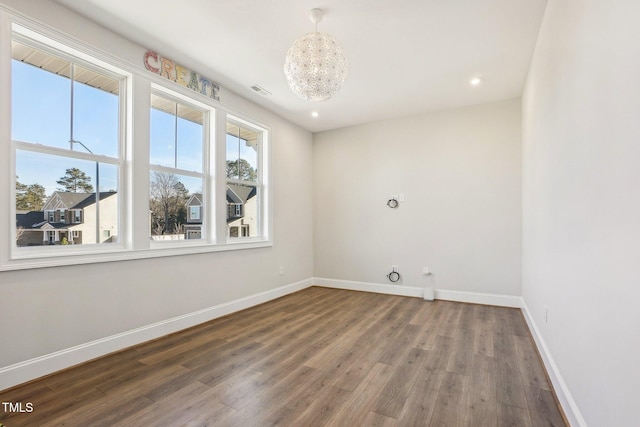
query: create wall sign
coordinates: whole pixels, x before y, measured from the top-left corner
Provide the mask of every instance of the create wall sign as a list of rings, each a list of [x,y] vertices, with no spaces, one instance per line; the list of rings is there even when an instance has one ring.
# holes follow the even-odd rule
[[[166,58],[153,51],[147,51],[144,55],[144,64],[146,69],[152,72],[193,90],[217,101],[220,101],[219,96],[220,87],[217,83]]]

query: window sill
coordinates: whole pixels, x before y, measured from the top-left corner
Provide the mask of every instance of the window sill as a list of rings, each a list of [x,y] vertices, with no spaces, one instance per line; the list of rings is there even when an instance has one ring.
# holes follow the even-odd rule
[[[164,247],[157,245],[150,249],[140,250],[129,250],[119,247],[112,250],[102,250],[98,252],[80,251],[62,256],[51,254],[38,255],[38,258],[18,255],[0,265],[0,271],[20,270],[64,266],[145,259],[230,251],[262,248],[274,246],[272,241],[260,239],[234,239],[230,242],[225,244],[204,244],[184,246],[174,245]]]

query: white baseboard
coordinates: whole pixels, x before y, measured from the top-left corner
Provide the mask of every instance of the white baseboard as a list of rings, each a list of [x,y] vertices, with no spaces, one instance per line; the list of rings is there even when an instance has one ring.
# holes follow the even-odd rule
[[[383,284],[320,278],[313,278],[313,284],[317,286],[349,290],[362,291],[395,295],[417,297],[423,297],[424,293],[424,288],[418,287],[413,287],[389,284]],[[434,291],[436,299],[460,302],[520,308],[522,299],[518,296],[455,291],[437,289]]]
[[[403,296],[422,297],[424,292],[423,288],[404,286],[400,285],[371,283],[321,278],[313,278],[313,285],[316,286],[340,289],[349,290],[370,292]]]
[[[312,286],[312,279],[307,279],[302,281],[252,295],[173,318],[76,346],[39,357],[5,367],[0,368],[0,391],[49,374],[143,342],[158,338],[214,319],[231,313],[251,307]]]
[[[531,332],[555,391],[561,406],[570,425],[576,427],[586,427],[587,425],[558,369],[544,340],[523,299],[522,304],[522,311]]]
[[[435,294],[436,299],[477,304],[498,306],[516,308],[521,308],[522,304],[522,298],[519,296],[506,295],[498,294],[482,293],[436,289]]]

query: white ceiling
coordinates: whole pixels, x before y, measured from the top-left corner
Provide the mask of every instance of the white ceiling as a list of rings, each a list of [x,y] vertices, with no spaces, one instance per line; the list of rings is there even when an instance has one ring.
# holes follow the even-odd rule
[[[378,120],[514,98],[521,95],[547,0],[223,0],[56,0],[66,6],[146,48],[154,50],[215,80],[224,87],[267,108],[313,132],[338,128]],[[318,31],[328,33],[342,44],[348,54],[349,74],[341,91],[331,99],[313,103],[300,99],[289,89],[283,71],[284,57],[293,40],[315,29],[308,18],[309,10],[316,7],[325,10],[324,20],[318,25]],[[256,83],[273,94],[264,97],[249,88]],[[473,76],[484,79],[479,87],[471,87],[469,81]],[[310,114],[314,109],[320,116],[313,119]]]

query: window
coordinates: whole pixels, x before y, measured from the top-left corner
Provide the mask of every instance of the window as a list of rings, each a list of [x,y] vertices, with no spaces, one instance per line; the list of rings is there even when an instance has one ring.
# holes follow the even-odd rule
[[[189,219],[194,219],[193,211],[187,208],[187,203],[195,197],[199,200],[203,200],[203,190],[204,176],[203,169],[206,111],[177,99],[166,93],[153,93],[151,97],[150,152],[150,198],[151,224],[150,237],[155,241],[171,240],[182,240],[187,238],[187,231],[185,225]],[[201,235],[192,231],[188,240],[192,240]],[[198,210],[197,216],[201,217]]]
[[[192,220],[199,220],[200,218],[200,207],[198,206],[190,206],[189,215],[189,219]]]
[[[106,242],[100,237],[100,229],[106,226],[117,230],[120,220],[118,205],[121,133],[120,125],[121,109],[121,93],[124,77],[65,52],[59,51],[19,34],[15,34],[12,43],[12,56],[11,85],[12,95],[11,136],[15,150],[16,188],[30,190],[32,196],[26,206],[16,191],[16,244],[18,248],[28,246],[31,252],[36,245],[67,244],[68,225],[67,210],[74,210],[73,222],[80,222],[79,210],[73,209],[81,207],[85,217],[83,242],[73,240],[73,244],[93,244]],[[48,222],[61,224],[56,232],[47,231],[42,223],[21,223],[19,215],[21,206],[34,212],[43,211],[42,219]]]
[[[262,190],[261,151],[263,132],[237,119],[229,119],[227,123],[226,148],[226,176],[227,180],[226,191],[228,236],[232,238],[241,237],[258,237],[261,232],[261,207],[262,203],[261,196]],[[240,234],[239,227],[243,230]]]
[[[11,64],[10,73],[0,73],[0,89],[11,88],[0,92],[0,99],[11,102],[11,109],[0,108],[0,125],[8,124],[10,141],[0,144],[0,159],[10,159],[2,173],[8,173],[10,188],[1,192],[2,204],[10,206],[11,216],[2,226],[10,238],[0,242],[0,270],[70,264],[271,246],[268,210],[268,128],[242,116],[229,114],[220,102],[173,82],[161,80],[138,69],[127,71],[128,63],[75,41],[71,48],[59,34],[39,26],[37,32],[15,22],[0,26],[1,39],[11,43],[11,49],[0,49],[0,63]],[[29,19],[11,17],[10,13],[0,10],[0,14],[25,23]],[[137,91],[130,82],[135,74]]]

